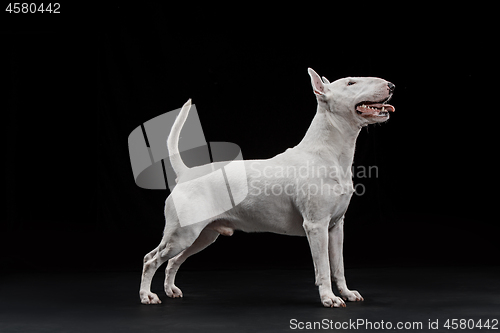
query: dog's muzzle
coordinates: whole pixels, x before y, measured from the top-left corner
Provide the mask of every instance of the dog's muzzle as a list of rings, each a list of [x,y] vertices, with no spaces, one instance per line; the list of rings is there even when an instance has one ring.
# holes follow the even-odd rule
[[[388,97],[383,100],[377,101],[364,101],[359,103],[355,105],[356,113],[364,117],[366,116],[381,117],[386,117],[389,115],[388,112],[395,112],[395,107],[387,103],[392,97],[393,92],[395,88],[394,84],[390,82],[387,83],[389,93]]]

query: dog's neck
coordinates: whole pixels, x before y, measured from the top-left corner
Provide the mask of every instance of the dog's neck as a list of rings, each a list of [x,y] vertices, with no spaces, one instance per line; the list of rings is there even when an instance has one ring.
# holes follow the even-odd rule
[[[323,106],[318,105],[316,114],[302,141],[295,148],[316,154],[330,163],[338,165],[345,171],[350,170],[353,162],[356,140],[359,134],[361,127],[350,123],[340,116],[327,110]]]

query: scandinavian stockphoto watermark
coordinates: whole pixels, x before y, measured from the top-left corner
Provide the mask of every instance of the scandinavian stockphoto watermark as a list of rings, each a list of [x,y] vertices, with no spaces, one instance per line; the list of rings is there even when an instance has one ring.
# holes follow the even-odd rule
[[[365,194],[366,190],[363,182],[352,183],[352,178],[378,178],[378,168],[374,166],[354,166],[345,170],[337,166],[317,165],[312,161],[303,161],[298,165],[274,165],[266,160],[244,161],[239,145],[227,142],[206,142],[195,104],[192,104],[180,135],[179,150],[182,159],[187,166],[194,169],[188,176],[178,177],[171,166],[166,142],[173,124],[181,108],[163,114],[147,121],[132,131],[129,136],[128,141],[130,160],[135,182],[139,187],[147,189],[170,189],[173,203],[181,226],[191,225],[220,215],[235,207],[249,196],[300,196],[308,198],[319,195],[335,195],[354,194],[360,196]],[[186,195],[191,202],[197,202],[197,210],[184,204],[187,200]]]
[[[267,164],[266,161],[252,161],[249,168],[253,175],[249,181],[250,190],[249,195],[279,196],[284,194],[291,196],[298,195],[309,199],[313,196],[320,195],[339,195],[352,193],[359,196],[365,195],[366,190],[365,185],[360,182],[353,184],[351,179],[354,177],[358,179],[369,178],[378,178],[378,166],[352,166],[346,169],[336,165],[317,165],[312,161],[306,161],[299,165],[277,165]],[[282,181],[285,179],[289,181]]]

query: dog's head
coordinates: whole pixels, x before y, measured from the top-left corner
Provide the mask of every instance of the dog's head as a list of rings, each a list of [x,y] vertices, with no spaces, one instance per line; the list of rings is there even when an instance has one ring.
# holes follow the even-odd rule
[[[313,90],[317,98],[319,104],[325,110],[343,118],[353,125],[362,126],[375,123],[380,123],[389,119],[389,112],[393,112],[396,110],[392,105],[386,104],[392,96],[395,87],[392,83],[382,79],[373,77],[350,77],[337,80],[331,83],[323,76],[323,81],[315,71],[310,68],[308,70],[311,79]]]

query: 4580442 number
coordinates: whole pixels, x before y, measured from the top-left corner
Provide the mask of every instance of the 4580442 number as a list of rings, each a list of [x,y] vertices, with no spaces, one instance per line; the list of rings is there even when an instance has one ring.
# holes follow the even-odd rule
[[[443,326],[445,328],[451,330],[459,330],[457,329],[463,330],[467,329],[472,330],[482,329],[487,330],[491,329],[492,330],[498,330],[498,319],[489,319],[485,321],[480,320],[476,321],[472,319],[467,320],[465,319],[448,319]]]
[[[42,3],[39,4],[35,3],[9,3],[5,11],[16,14],[21,13],[33,13],[31,14],[38,13],[47,13],[56,14],[60,13],[60,3],[50,3],[46,4]]]

